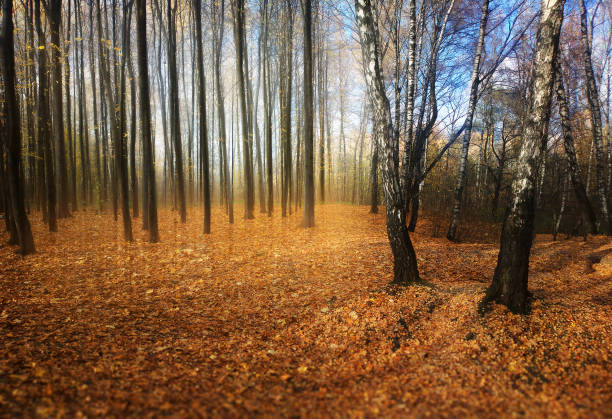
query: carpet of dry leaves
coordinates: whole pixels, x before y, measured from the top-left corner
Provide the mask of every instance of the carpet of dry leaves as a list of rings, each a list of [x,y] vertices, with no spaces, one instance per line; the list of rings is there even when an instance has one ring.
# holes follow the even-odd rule
[[[220,209],[213,211],[212,235],[203,236],[200,208],[189,211],[187,225],[180,224],[174,211],[160,211],[161,244],[150,244],[138,227],[134,244],[122,240],[122,226],[109,215],[83,211],[59,223],[60,233],[49,234],[37,214],[31,215],[38,253],[23,259],[6,246],[0,248],[0,416],[7,416],[313,416],[562,416],[612,416],[612,335],[611,240],[601,237],[552,241],[549,236],[538,236],[531,263],[530,288],[535,295],[531,315],[516,316],[497,306],[483,318],[477,312],[477,304],[494,271],[497,253],[496,244],[452,244],[442,238],[431,238],[432,223],[424,220],[414,237],[422,276],[436,287],[388,288],[393,268],[382,215],[369,214],[367,208],[325,204],[316,208],[317,226],[309,231],[299,227],[300,215],[267,217],[259,214],[255,220],[228,225]]]

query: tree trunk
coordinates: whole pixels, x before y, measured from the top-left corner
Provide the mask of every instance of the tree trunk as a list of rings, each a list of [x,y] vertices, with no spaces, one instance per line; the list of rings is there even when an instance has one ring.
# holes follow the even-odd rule
[[[217,103],[218,129],[219,140],[222,158],[222,173],[224,181],[224,190],[226,202],[228,202],[229,220],[230,224],[234,222],[233,209],[233,200],[229,200],[230,194],[230,175],[228,169],[227,138],[226,130],[223,88],[220,75],[221,59],[221,52],[223,43],[224,25],[224,0],[217,1],[212,0],[211,8],[216,10],[212,13],[213,21],[213,49],[215,86]],[[220,10],[216,9],[218,6]]]
[[[174,147],[175,165],[177,184],[178,203],[180,219],[182,223],[186,223],[186,210],[185,187],[183,158],[179,103],[178,86],[178,79],[176,61],[176,10],[177,4],[173,9],[171,6],[172,0],[168,0],[167,8],[168,28],[168,58],[169,100],[170,126],[171,130],[172,143]]]
[[[51,33],[53,80],[54,86],[52,90],[53,94],[53,126],[55,145],[55,164],[57,185],[57,189],[59,193],[58,206],[58,218],[64,218],[69,217],[70,213],[68,207],[70,195],[69,191],[64,136],[64,125],[62,91],[62,43],[60,39],[61,23],[61,0],[50,0],[50,6],[49,13]]]
[[[323,41],[322,28],[319,27],[318,33],[315,35],[318,39],[317,46],[317,59],[318,103],[319,129],[319,199],[321,203],[325,203],[325,143],[324,120],[324,93],[323,89],[324,83],[323,60]],[[319,16],[317,22],[321,26],[322,16]],[[319,6],[319,15],[321,12]]]
[[[4,0],[2,7],[2,18],[0,32],[0,70],[4,87],[5,112],[6,116],[5,126],[6,158],[6,170],[10,201],[10,211],[17,236],[17,240],[20,248],[19,252],[23,255],[34,253],[35,249],[31,228],[26,212],[24,197],[24,186],[22,176],[20,110],[15,85],[16,78],[15,71],[13,15],[13,2]]]
[[[76,169],[75,159],[76,151],[76,144],[73,145],[73,136],[71,106],[72,95],[70,93],[70,42],[71,18],[72,14],[71,5],[71,0],[68,0],[66,25],[65,44],[64,58],[61,59],[64,64],[64,84],[66,100],[66,140],[68,144],[68,151],[70,163],[70,193],[72,212],[77,211],[77,202]]]
[[[303,81],[304,99],[304,208],[303,227],[314,227],[314,181],[313,124],[313,85],[312,62],[312,9],[311,0],[304,0],[303,5],[304,59]]]
[[[601,218],[600,223],[602,233],[612,235],[611,225],[612,221],[608,207],[608,200],[605,181],[604,166],[604,154],[602,132],[601,110],[599,100],[599,92],[597,88],[595,76],[593,70],[591,58],[591,49],[588,32],[587,23],[587,12],[585,7],[584,0],[580,0],[581,30],[581,35],[582,49],[586,79],[586,94],[590,112],[592,136],[595,148],[597,193],[600,203],[600,214]]]
[[[465,187],[469,146],[471,137],[473,117],[478,99],[478,90],[480,82],[480,67],[482,59],[487,24],[489,12],[489,0],[483,0],[480,24],[479,36],[474,59],[472,73],[470,95],[467,115],[466,115],[464,136],[457,178],[457,183],[455,191],[449,229],[447,235],[447,239],[451,241],[456,241],[457,235],[457,230],[462,203],[463,191]]]
[[[405,211],[408,211],[410,184],[410,173],[409,169],[410,165],[411,146],[413,138],[414,108],[417,77],[416,70],[416,37],[417,39],[416,28],[417,24],[416,17],[416,0],[410,0],[409,12],[410,18],[409,41],[408,66],[409,67],[407,77],[408,81],[405,110],[406,114],[405,125],[406,123],[406,130],[404,138],[404,158],[402,164],[402,188],[405,192],[404,199],[405,207]]]
[[[583,216],[588,223],[593,234],[597,233],[597,225],[596,216],[585,188],[582,178],[580,167],[577,160],[574,144],[574,139],[571,131],[571,127],[569,115],[569,107],[565,90],[561,68],[560,59],[558,59],[555,66],[556,75],[555,76],[555,85],[556,95],[561,123],[563,139],[563,143],[567,158],[569,172],[576,197],[582,211]]]
[[[155,173],[153,161],[154,156],[153,153],[151,129],[151,116],[149,82],[146,31],[146,0],[136,0],[137,13],[136,24],[139,79],[140,113],[143,154],[143,178],[146,178],[146,186],[143,190],[143,201],[146,200],[146,204],[148,220],[146,224],[148,227],[150,242],[158,242],[159,238],[157,218],[156,191]]]
[[[234,19],[234,36],[236,47],[236,61],[237,83],[241,112],[241,119],[243,142],[243,166],[245,174],[245,219],[254,219],[254,202],[252,158],[249,136],[249,127],[244,66],[245,56],[244,31],[245,31],[244,14],[245,16],[244,0],[232,0],[232,10]]]
[[[559,48],[559,38],[563,15],[564,0],[542,0],[539,25],[532,69],[531,85],[528,95],[529,103],[522,135],[522,142],[517,163],[517,172],[512,184],[512,202],[509,214],[503,225],[500,248],[497,265],[492,282],[480,304],[481,311],[485,309],[489,302],[494,301],[506,305],[512,312],[525,313],[528,309],[528,275],[529,257],[534,234],[535,202],[536,182],[542,155],[546,148],[553,87],[555,76],[555,63]]]
[[[263,81],[264,121],[265,143],[266,179],[267,189],[267,208],[268,216],[272,216],[274,207],[273,182],[272,142],[272,132],[271,109],[272,104],[270,82],[270,70],[268,48],[269,24],[269,13],[267,0],[263,0],[262,4],[264,24],[263,49]]]
[[[357,21],[366,76],[367,89],[375,120],[375,128],[377,137],[384,144],[383,179],[386,207],[387,232],[394,259],[394,276],[393,283],[405,285],[419,281],[419,276],[416,257],[405,222],[406,218],[399,174],[397,170],[397,148],[394,142],[395,137],[393,131],[390,107],[382,77],[380,49],[377,24],[374,20],[370,0],[356,0],[355,4]]]
[[[378,197],[379,193],[378,188],[378,159],[379,161],[378,150],[379,146],[377,137],[373,135],[373,152],[371,166],[371,202],[370,213],[374,214],[378,214]],[[395,138],[399,143],[399,136]]]
[[[130,80],[130,101],[131,111],[130,134],[130,174],[132,203],[133,217],[138,219],[139,215],[139,193],[136,159],[136,144],[137,140],[136,135],[136,106],[137,102],[136,81],[133,66],[131,50],[130,48],[130,54],[127,58],[128,62],[128,68]]]
[[[38,53],[38,65],[39,69],[38,74],[39,83],[38,112],[38,133],[39,141],[43,143],[44,159],[44,164],[48,211],[48,224],[50,232],[56,232],[58,228],[57,223],[57,204],[56,185],[53,166],[54,156],[53,157],[51,116],[49,100],[49,84],[47,58],[47,44],[41,20],[40,7],[40,0],[35,0],[35,23],[37,31],[39,44]]]
[[[201,20],[201,0],[193,0],[196,31],[196,37],[198,84],[199,124],[199,140],[202,156],[202,171],[204,207],[204,234],[210,234],[211,212],[210,194],[209,161],[208,138],[206,107],[206,84],[204,71]]]
[[[291,182],[292,167],[291,144],[291,119],[292,87],[293,39],[293,14],[291,1],[286,0],[284,9],[285,19],[283,23],[285,27],[282,40],[281,69],[281,86],[280,90],[281,117],[282,125],[281,130],[282,136],[281,140],[283,159],[283,180],[284,178],[282,193],[282,215],[284,218],[287,214],[287,207],[291,205],[289,193]]]

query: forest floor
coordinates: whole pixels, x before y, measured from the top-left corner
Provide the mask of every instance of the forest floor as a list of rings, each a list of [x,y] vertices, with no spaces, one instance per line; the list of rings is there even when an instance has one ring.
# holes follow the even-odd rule
[[[267,217],[258,213],[256,220],[244,221],[238,208],[235,226],[229,226],[219,208],[213,211],[212,235],[203,237],[201,209],[190,209],[187,224],[179,223],[175,212],[160,210],[161,243],[151,245],[135,220],[136,242],[124,243],[121,224],[110,215],[79,211],[70,219],[60,220],[59,233],[49,234],[36,213],[31,216],[38,253],[22,259],[10,247],[0,247],[0,416],[308,416],[555,416],[610,417],[612,413],[612,241],[603,237],[552,241],[550,236],[538,236],[532,254],[529,286],[534,295],[531,314],[520,317],[497,305],[482,318],[476,307],[492,277],[498,248],[490,243],[451,244],[445,238],[431,238],[432,222],[424,219],[414,237],[421,275],[436,287],[391,288],[392,262],[382,215],[371,215],[365,207],[325,205],[316,207],[316,228],[305,230],[299,226],[301,215]]]

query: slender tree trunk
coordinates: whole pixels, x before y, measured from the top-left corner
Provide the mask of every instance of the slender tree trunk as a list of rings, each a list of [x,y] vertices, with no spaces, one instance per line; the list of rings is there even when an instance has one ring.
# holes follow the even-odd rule
[[[258,55],[257,66],[257,83],[253,113],[255,137],[256,153],[256,159],[258,170],[258,187],[259,193],[260,213],[266,213],[266,196],[264,182],[264,178],[265,170],[263,166],[262,153],[261,139],[258,121],[258,116],[259,94],[262,82],[262,48],[264,28],[264,21],[263,16],[260,20],[259,39],[257,51]]]
[[[70,162],[70,195],[72,207],[72,212],[77,211],[77,203],[76,168],[75,159],[76,151],[76,143],[73,147],[73,134],[72,125],[71,102],[72,96],[70,92],[70,41],[71,19],[72,14],[71,7],[71,0],[68,0],[66,26],[65,45],[64,57],[62,60],[64,64],[64,84],[66,100],[66,132],[68,147],[68,153]]]
[[[382,77],[380,51],[377,24],[374,19],[370,0],[355,0],[357,23],[359,32],[368,93],[375,119],[376,134],[385,147],[383,166],[383,183],[385,195],[386,208],[387,233],[390,243],[394,260],[394,283],[401,284],[409,284],[419,280],[416,256],[405,222],[405,210],[399,174],[397,170],[397,148],[394,142],[395,137],[393,131],[390,107]]]
[[[281,139],[283,159],[283,179],[284,179],[282,191],[282,217],[287,216],[287,207],[291,205],[289,193],[290,189],[292,168],[291,143],[291,116],[292,94],[292,86],[293,82],[292,78],[293,48],[293,14],[291,1],[287,0],[284,6],[284,12],[285,18],[283,22],[285,29],[283,35],[282,49],[280,71],[281,77],[280,86],[281,122]]]
[[[378,150],[379,146],[377,137],[373,135],[373,150],[371,166],[371,202],[370,213],[374,214],[378,214],[378,197],[379,193],[378,188],[378,159],[379,161]],[[396,137],[396,141],[400,142],[399,141],[399,137]]]
[[[210,234],[211,213],[209,167],[208,132],[207,128],[206,99],[206,84],[204,70],[201,19],[200,11],[201,9],[201,0],[193,0],[196,31],[196,45],[197,52],[196,57],[197,61],[198,81],[199,127],[199,140],[202,156],[202,169],[204,208],[204,234]]]
[[[592,233],[597,233],[597,225],[596,216],[585,188],[582,178],[580,167],[577,160],[574,144],[574,139],[572,134],[569,113],[569,107],[565,90],[560,63],[560,59],[557,59],[556,66],[555,87],[557,100],[561,122],[563,142],[567,158],[569,172],[576,197],[581,209],[586,222],[588,222]]]
[[[49,0],[49,13],[51,32],[52,55],[53,81],[55,85],[52,90],[53,94],[53,125],[55,145],[55,162],[57,185],[57,189],[59,193],[58,206],[58,218],[64,218],[69,217],[70,213],[68,208],[70,197],[66,159],[66,154],[64,136],[64,124],[62,90],[62,43],[60,39],[61,29],[61,0]]]
[[[98,116],[97,93],[97,89],[94,52],[95,50],[93,18],[93,11],[94,7],[90,5],[89,16],[90,39],[89,46],[89,57],[90,73],[92,89],[93,111],[93,125],[95,141],[95,154],[96,174],[98,193],[99,206],[102,210],[104,200],[103,189],[103,181],[100,151],[100,130]]]
[[[302,134],[301,136],[302,128],[301,107],[297,106],[296,127],[296,163],[295,186],[295,202],[294,204],[296,211],[301,204],[301,191],[303,166],[302,153]],[[299,103],[297,92],[298,88],[296,83],[296,104]]]
[[[37,177],[37,172],[38,166],[36,159],[38,155],[38,151],[34,124],[35,120],[34,106],[36,94],[36,77],[34,61],[34,53],[35,49],[33,21],[33,4],[32,0],[25,1],[25,9],[24,13],[26,22],[25,41],[27,48],[25,55],[26,59],[29,64],[26,69],[26,83],[27,81],[25,101],[26,103],[25,109],[26,117],[26,134],[28,151],[27,156],[28,175],[26,181],[26,203],[34,201],[37,209],[41,209],[41,200],[44,196],[38,188],[39,183]],[[46,208],[43,209],[43,218],[45,218]]]
[[[591,58],[591,49],[588,32],[587,21],[587,12],[585,7],[584,0],[580,0],[581,32],[582,49],[586,79],[586,86],[587,100],[590,112],[592,136],[595,148],[597,195],[600,201],[601,231],[605,234],[612,235],[610,212],[608,206],[608,200],[605,181],[604,166],[604,153],[602,131],[601,111],[599,100],[599,94],[593,69]]]
[[[43,143],[44,157],[44,164],[48,210],[48,224],[50,232],[56,232],[58,228],[57,223],[57,200],[55,176],[53,164],[54,159],[53,155],[51,117],[49,98],[49,85],[47,55],[47,43],[41,20],[40,5],[40,0],[35,0],[35,23],[38,36],[38,41],[39,45],[38,52],[38,70],[39,87],[38,91],[39,95],[38,100],[38,133],[39,141]]]
[[[245,219],[254,219],[254,202],[252,158],[249,136],[249,127],[247,103],[247,97],[244,67],[245,55],[244,33],[245,29],[244,17],[245,13],[244,0],[232,0],[232,9],[234,20],[234,36],[236,47],[236,63],[237,81],[241,113],[241,120],[243,140],[243,163],[245,175]]]
[[[502,149],[499,156],[498,161],[497,175],[495,178],[494,195],[492,207],[492,213],[493,217],[497,216],[499,202],[499,198],[502,184],[503,180],[503,173],[505,168],[506,160],[506,153],[507,142],[505,136],[505,121],[503,122],[501,135],[502,137]],[[493,141],[491,147],[495,153]]]
[[[136,81],[133,67],[131,49],[130,50],[130,56],[127,57],[130,82],[130,101],[131,111],[130,134],[130,173],[132,204],[133,218],[139,218],[139,191],[136,160],[136,144],[137,140],[136,135],[136,106],[137,102]]]
[[[174,148],[175,164],[179,213],[181,222],[186,223],[186,208],[185,189],[182,141],[180,123],[179,94],[178,96],[178,79],[176,61],[176,4],[173,9],[171,5],[172,0],[168,0],[167,10],[168,28],[168,68],[169,90],[169,104],[170,124],[172,141]]]
[[[512,312],[525,313],[528,309],[528,275],[529,257],[534,234],[535,196],[538,170],[547,144],[548,128],[555,75],[555,63],[559,48],[559,38],[563,15],[564,0],[541,0],[540,20],[533,61],[531,83],[528,98],[529,103],[522,135],[522,141],[517,164],[517,172],[512,184],[512,202],[509,214],[504,223],[502,231],[499,255],[492,283],[487,290],[486,294],[480,305],[482,310],[491,300],[506,305]]]
[[[272,133],[271,108],[272,104],[270,83],[270,70],[268,48],[269,24],[269,13],[267,0],[263,0],[262,5],[262,13],[264,22],[263,29],[264,33],[263,38],[263,86],[264,116],[265,155],[266,169],[266,178],[267,208],[268,216],[272,216],[274,207],[273,182],[272,149]]]
[[[565,212],[566,202],[567,198],[568,180],[569,180],[567,174],[565,174],[562,179],[562,183],[561,202],[558,216],[553,216],[553,239],[555,241],[560,228],[561,221]],[[558,73],[556,77],[560,77]]]
[[[304,68],[303,72],[304,80],[303,84],[304,96],[304,203],[304,208],[303,227],[313,227],[315,222],[314,215],[314,182],[313,123],[313,81],[312,58],[312,9],[311,0],[303,0],[304,42]]]
[[[478,90],[480,82],[480,66],[482,60],[486,30],[489,12],[489,0],[483,0],[481,14],[479,36],[474,59],[472,72],[470,96],[467,115],[466,115],[464,135],[455,191],[450,223],[446,238],[451,241],[456,241],[457,237],[457,231],[462,204],[463,192],[466,182],[466,178],[469,146],[471,138],[473,117],[478,99]]]
[[[319,131],[319,199],[321,203],[325,203],[325,142],[324,119],[324,93],[323,89],[324,85],[323,58],[323,33],[322,28],[319,28],[317,39],[317,69],[318,91],[317,95],[318,101]],[[322,16],[318,16],[317,23],[321,24]],[[318,13],[321,14],[321,7],[318,7]]]
[[[410,186],[410,164],[411,146],[413,138],[414,113],[415,95],[417,78],[416,69],[417,22],[416,17],[416,0],[410,0],[409,12],[410,18],[409,41],[408,66],[408,81],[405,110],[406,114],[406,129],[404,137],[404,158],[402,164],[402,188],[404,192],[405,211],[408,211]]]
[[[135,0],[137,9],[136,25],[138,58],[139,81],[140,113],[143,153],[143,172],[146,179],[146,187],[143,191],[144,199],[147,203],[146,204],[148,219],[147,223],[150,242],[158,242],[159,238],[157,218],[156,190],[155,173],[153,161],[154,155],[154,150],[152,145],[151,124],[151,116],[147,51],[146,28],[147,23],[146,16],[146,0]]]
[[[223,42],[224,28],[224,0],[212,0],[211,8],[216,10],[212,13],[213,19],[213,48],[215,87],[217,103],[218,131],[223,166],[222,170],[224,182],[223,189],[224,187],[225,198],[228,203],[229,220],[230,224],[234,222],[233,207],[233,199],[229,200],[230,194],[230,176],[228,168],[227,140],[223,88],[220,75],[221,59],[221,54]]]

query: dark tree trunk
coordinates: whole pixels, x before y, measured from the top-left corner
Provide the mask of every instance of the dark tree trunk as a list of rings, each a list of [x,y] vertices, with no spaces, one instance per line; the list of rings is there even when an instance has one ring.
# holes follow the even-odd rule
[[[177,4],[172,8],[171,6],[172,0],[168,0],[167,10],[168,28],[168,68],[169,90],[169,104],[170,124],[172,141],[174,148],[176,177],[177,181],[177,193],[180,219],[184,224],[186,221],[186,206],[184,172],[181,131],[180,126],[180,117],[178,87],[178,79],[176,61],[176,10]]]
[[[501,137],[502,135],[502,149],[498,157],[496,153],[495,155],[498,161],[497,175],[493,177],[495,178],[494,194],[492,206],[492,216],[496,219],[498,210],[500,193],[502,185],[503,179],[503,173],[505,168],[507,157],[507,143],[505,135],[505,121],[502,126]],[[491,148],[494,153],[495,153],[494,143],[492,141]]]
[[[245,57],[245,45],[244,41],[245,21],[245,15],[244,0],[232,0],[232,9],[234,20],[234,36],[236,47],[236,61],[237,83],[241,112],[241,124],[243,140],[243,166],[245,177],[245,219],[254,219],[254,206],[253,175],[252,156],[249,137],[249,125],[247,103],[247,92],[244,67]]]
[[[319,199],[321,203],[325,203],[325,142],[324,119],[324,93],[323,89],[324,83],[323,60],[323,35],[320,27],[316,37],[317,39],[317,53],[316,57],[317,61],[317,71],[318,91],[317,95],[318,101],[319,131]],[[322,16],[318,15],[317,23],[321,24]],[[317,7],[318,11],[319,15],[321,12],[321,7]]]
[[[285,19],[282,21],[285,28],[283,36],[280,72],[282,78],[280,81],[281,89],[280,87],[281,123],[281,138],[283,161],[283,186],[281,198],[282,208],[282,217],[287,216],[287,207],[291,205],[289,193],[290,191],[292,168],[291,143],[291,124],[292,86],[293,82],[292,78],[293,48],[293,13],[291,1],[286,0],[284,8]]]
[[[591,126],[593,141],[595,148],[597,193],[600,203],[600,212],[601,216],[600,225],[601,232],[608,235],[612,235],[612,220],[610,217],[604,170],[604,151],[603,144],[601,112],[599,98],[599,94],[593,69],[591,57],[591,49],[588,32],[587,21],[587,12],[585,7],[584,0],[580,0],[581,32],[582,49],[586,81],[586,94],[590,112]]]
[[[154,164],[153,165],[154,151],[152,144],[150,99],[146,31],[147,20],[146,19],[146,0],[136,0],[137,13],[136,20],[137,43],[140,108],[140,113],[143,154],[143,173],[146,180],[146,188],[143,188],[143,200],[146,200],[147,215],[148,219],[146,223],[148,227],[150,242],[158,242],[159,238],[157,218],[156,188]]]
[[[133,241],[131,218],[129,200],[130,191],[128,174],[127,151],[126,139],[128,138],[127,127],[126,96],[126,88],[127,82],[126,77],[126,63],[130,55],[130,37],[132,6],[132,1],[128,4],[124,5],[123,14],[123,36],[122,55],[120,67],[119,108],[119,133],[117,151],[117,164],[121,194],[122,215],[124,227],[124,235],[127,241]]]
[[[262,58],[263,40],[265,20],[262,13],[260,20],[260,25],[258,37],[257,60],[257,84],[254,104],[253,117],[255,137],[256,160],[258,169],[258,185],[260,212],[261,214],[267,213],[266,206],[265,175],[265,170],[262,155],[262,144],[258,120],[259,94],[261,89],[262,81],[263,63]]]
[[[303,227],[313,227],[315,223],[314,212],[314,155],[313,138],[314,134],[313,129],[313,81],[312,58],[312,9],[311,0],[303,0],[304,44],[304,80],[303,84],[304,104],[304,207]]]
[[[95,47],[93,21],[93,6],[90,6],[89,23],[91,37],[89,45],[90,49],[89,60],[91,77],[93,108],[93,125],[95,140],[95,155],[96,173],[98,192],[99,207],[102,209],[104,200],[105,200],[103,179],[103,172],[104,168],[101,164],[100,147],[101,149],[100,136],[100,130],[98,116],[97,89],[94,53]]]
[[[105,86],[104,91],[109,112],[111,135],[113,146],[115,153],[115,171],[118,176],[119,185],[116,184],[118,180],[113,180],[113,188],[121,187],[121,202],[124,231],[124,236],[127,241],[132,241],[133,237],[131,225],[131,218],[129,208],[129,184],[127,170],[127,152],[125,143],[125,139],[127,135],[126,129],[125,102],[125,90],[126,85],[125,74],[125,63],[126,53],[123,57],[120,66],[120,82],[117,93],[113,95],[111,87],[111,80],[110,71],[106,66],[108,63],[100,56],[100,67],[101,77]],[[124,9],[123,40],[123,50],[127,51],[129,43],[129,23],[131,19],[131,7],[126,5]],[[99,0],[97,0],[98,18],[97,25],[99,33],[101,33],[101,24],[99,4]]]
[[[4,216],[5,226],[9,236],[7,243],[9,245],[18,245],[19,243],[17,228],[12,215],[12,209],[9,185],[8,177],[8,173],[6,173],[6,165],[4,160],[5,154],[5,150],[4,138],[6,138],[5,128],[6,128],[4,124],[0,124],[0,207],[4,212]],[[0,113],[4,113],[4,109],[0,109]]]
[[[52,52],[53,83],[56,84],[52,90],[53,94],[53,125],[55,145],[55,159],[56,177],[59,195],[58,204],[58,218],[70,217],[70,213],[68,208],[70,197],[68,182],[65,145],[64,138],[64,124],[62,90],[62,43],[60,39],[61,27],[61,0],[50,0],[49,16],[50,20]]]
[[[536,184],[543,153],[546,148],[553,87],[555,76],[555,63],[559,48],[559,38],[563,15],[564,0],[543,1],[541,5],[540,20],[533,62],[531,84],[528,96],[529,103],[522,135],[522,141],[517,164],[517,172],[512,184],[512,202],[509,213],[503,225],[499,255],[492,283],[487,290],[486,294],[480,305],[482,311],[491,300],[506,305],[512,312],[525,313],[528,309],[528,269],[530,252],[534,234],[534,224],[536,201]]]
[[[10,211],[17,235],[17,239],[20,249],[22,255],[32,254],[35,250],[34,242],[30,225],[26,212],[24,197],[24,185],[22,177],[20,110],[15,85],[16,78],[15,71],[14,44],[13,9],[13,2],[5,0],[2,6],[2,18],[0,32],[0,70],[4,87],[5,112],[6,118],[5,123],[6,161],[7,159],[6,170],[10,201]]]
[[[35,0],[35,23],[38,35],[39,46],[43,46],[46,48],[38,48],[39,87],[38,91],[39,95],[38,100],[38,133],[39,141],[43,143],[44,164],[48,210],[48,223],[50,231],[56,232],[58,228],[57,223],[57,201],[55,176],[53,164],[54,160],[52,142],[51,116],[49,100],[49,86],[47,58],[46,39],[41,21],[40,6],[40,0]]]
[[[266,170],[267,211],[268,216],[272,216],[274,207],[273,180],[272,151],[272,132],[271,109],[272,104],[270,82],[270,70],[268,48],[269,24],[269,13],[267,0],[263,0],[262,4],[264,20],[263,53],[263,83],[264,119],[265,152]]]
[[[569,113],[569,107],[565,90],[561,68],[560,59],[557,59],[556,66],[555,87],[557,100],[561,122],[564,148],[567,156],[568,168],[575,194],[582,211],[584,217],[590,227],[592,233],[597,233],[597,225],[596,216],[585,188],[582,178],[580,167],[577,160],[574,144],[574,139],[572,134]]]
[[[139,190],[136,162],[136,144],[137,140],[136,135],[136,106],[137,102],[136,83],[132,60],[131,48],[130,50],[130,54],[127,58],[130,81],[130,101],[131,111],[130,134],[130,174],[131,188],[132,204],[133,218],[139,218]]]
[[[378,197],[379,193],[378,188],[378,169],[379,161],[378,150],[379,146],[378,139],[375,135],[373,138],[373,150],[371,166],[371,202],[370,213],[377,214],[378,212]],[[399,141],[399,137],[396,137],[395,141]]]
[[[87,101],[85,97],[84,64],[84,53],[83,42],[79,42],[75,47],[75,53],[78,53],[79,62],[78,77],[79,101],[78,107],[79,117],[79,142],[80,150],[82,198],[84,206],[88,204],[90,193],[90,187],[89,146],[89,137],[87,121],[87,110],[86,105]],[[80,39],[83,39],[80,2],[75,4],[77,22],[75,23]]]
[[[72,125],[73,119],[76,119],[76,112],[72,115],[71,106],[72,98],[70,92],[70,38],[72,9],[71,0],[68,0],[66,27],[66,32],[65,39],[67,40],[65,49],[64,67],[64,76],[65,80],[64,84],[66,100],[66,138],[69,150],[68,151],[70,162],[70,193],[72,209],[73,212],[77,211],[78,206],[77,199],[76,161],[76,140],[75,136],[76,132],[73,132]],[[75,54],[78,53],[75,47]],[[75,85],[77,84],[75,80]]]
[[[208,135],[206,113],[206,86],[203,61],[203,51],[202,40],[201,17],[200,13],[201,5],[201,0],[194,0],[194,4],[196,33],[196,38],[198,82],[199,126],[199,139],[202,156],[202,171],[204,207],[204,234],[210,234],[211,213],[210,192],[209,164]]]
[[[228,206],[229,223],[234,223],[233,204],[233,199],[230,199],[230,176],[228,168],[227,136],[226,129],[224,99],[223,88],[220,75],[221,69],[221,52],[223,43],[224,27],[224,17],[225,13],[224,4],[224,0],[212,0],[211,8],[215,11],[212,12],[213,26],[213,47],[214,71],[218,125],[218,132],[222,163],[222,167],[223,191],[224,197]]]

